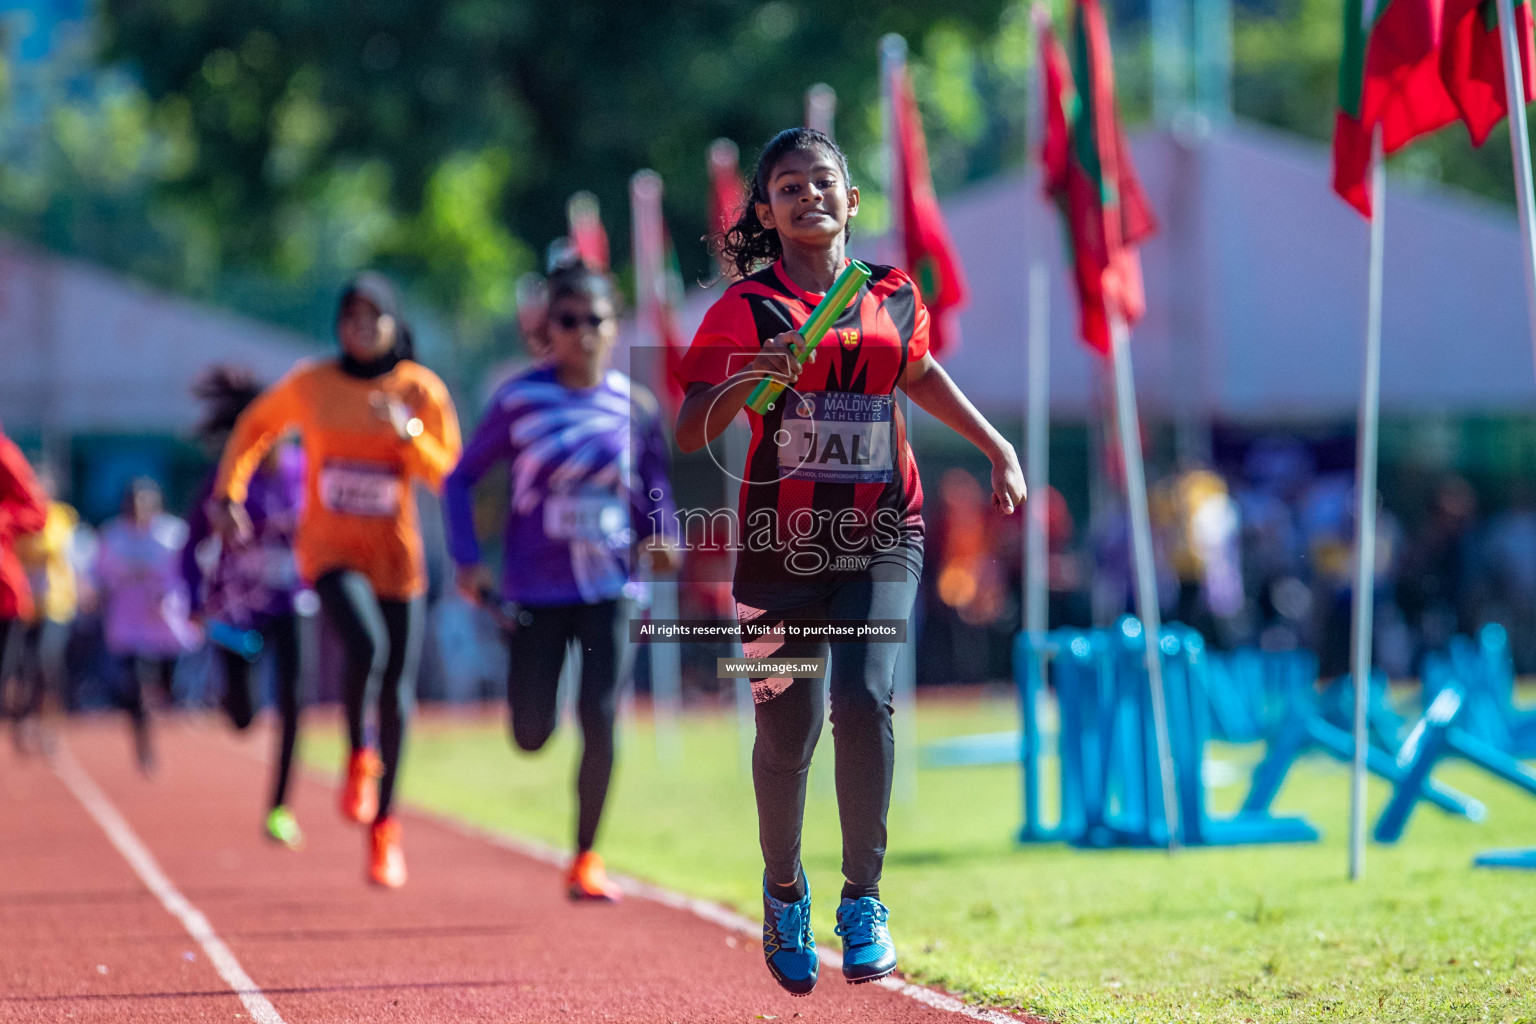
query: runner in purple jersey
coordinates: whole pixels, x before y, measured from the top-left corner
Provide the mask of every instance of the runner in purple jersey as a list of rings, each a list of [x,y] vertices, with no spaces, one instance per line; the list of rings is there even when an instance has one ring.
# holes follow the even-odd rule
[[[508,693],[514,741],[526,752],[541,749],[556,727],[558,682],[570,640],[579,641],[583,652],[578,712],[583,734],[576,853],[567,884],[572,899],[617,899],[593,847],[612,772],[617,695],[628,670],[630,645],[627,632],[637,588],[632,572],[637,552],[644,550],[653,571],[668,572],[675,566],[675,514],[666,472],[667,452],[655,397],[607,364],[617,335],[615,287],[607,276],[578,264],[556,270],[549,278],[547,312],[534,340],[546,356],[544,364],[503,384],[444,487],[450,549],[459,567],[459,588],[474,601],[490,589],[474,530],[471,489],[496,462],[508,463],[511,488],[501,592],[508,603],[510,658]]]
[[[452,554],[460,567],[480,564],[469,491],[492,464],[507,461],[511,474],[510,507],[506,525],[502,597],[521,606],[583,605],[638,596],[632,572],[633,547],[655,532],[655,523],[674,521],[666,469],[667,451],[654,398],[618,370],[606,369],[592,388],[563,385],[558,366],[540,365],[502,384],[444,488]]]
[[[210,472],[189,515],[189,534],[181,556],[181,568],[191,599],[193,614],[205,622],[205,634],[218,643],[226,681],[223,705],[237,729],[245,730],[260,707],[255,662],[269,652],[276,667],[276,694],[281,723],[277,764],[266,827],[269,837],[294,849],[302,844],[302,833],[286,801],[302,701],[301,615],[311,617],[318,601],[302,584],[292,548],[305,486],[303,453],[294,445],[275,445],[251,480],[245,507],[253,528],[252,540],[238,548],[217,539],[206,509],[217,475]],[[199,379],[193,391],[207,407],[198,432],[215,453],[221,451],[240,412],[262,392],[259,384],[243,370],[214,366]]]

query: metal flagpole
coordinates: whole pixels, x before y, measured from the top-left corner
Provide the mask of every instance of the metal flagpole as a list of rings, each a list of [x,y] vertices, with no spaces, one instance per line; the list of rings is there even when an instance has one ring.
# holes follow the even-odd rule
[[[1144,462],[1141,448],[1127,327],[1119,309],[1110,308],[1111,354],[1115,384],[1118,433],[1126,479],[1136,571],[1137,604],[1145,638],[1145,659],[1151,695],[1164,817],[1168,830],[1167,843],[1170,854],[1179,846],[1179,812],[1167,717],[1161,658],[1161,621],[1154,562]]]
[[[636,276],[637,315],[641,324],[649,324],[659,350],[669,344],[660,322],[668,300],[665,277],[665,237],[662,208],[663,185],[660,176],[652,170],[640,170],[630,180],[633,230],[632,246]],[[658,760],[667,765],[681,761],[680,705],[680,649],[673,643],[651,643],[648,648],[652,702],[652,714]],[[676,577],[651,577],[651,614],[656,619],[675,618],[679,612]],[[661,357],[656,364],[664,368],[667,360]]]
[[[917,789],[916,728],[916,687],[917,637],[916,622],[909,618],[906,642],[897,662],[893,701],[896,737],[894,796],[902,802],[915,802]],[[897,151],[896,121],[894,88],[896,77],[906,66],[907,44],[902,35],[891,33],[881,38],[880,59],[886,147],[888,162],[888,199],[891,212],[891,229],[888,234],[891,263],[898,266],[903,262],[905,225],[902,220],[899,197],[903,170]]]
[[[835,90],[829,85],[824,83],[817,83],[807,90],[805,101],[805,125],[831,138],[835,138],[834,129],[837,98]]]
[[[1026,243],[1029,247],[1028,268],[1028,361],[1026,454],[1028,494],[1036,499],[1025,504],[1025,560],[1024,629],[1030,633],[1043,676],[1044,660],[1039,646],[1048,627],[1047,532],[1048,523],[1049,399],[1049,291],[1048,270],[1041,246],[1043,232],[1026,222]],[[1041,135],[1041,115],[1043,63],[1037,59],[1036,71],[1027,79],[1026,146],[1032,153]],[[1039,54],[1038,38],[1050,21],[1042,4],[1035,4],[1031,15]],[[1026,199],[1026,211],[1038,210],[1044,201],[1037,194]]]
[[[1511,145],[1522,237],[1526,287],[1533,348],[1536,352],[1536,225],[1533,221],[1536,193],[1533,189],[1533,174],[1520,48],[1518,44],[1512,0],[1499,0],[1497,5],[1504,61],[1507,106],[1509,112]]]
[[[1362,879],[1365,866],[1366,795],[1368,739],[1367,716],[1372,650],[1376,548],[1376,489],[1378,448],[1381,323],[1383,278],[1385,179],[1380,127],[1373,134],[1370,252],[1366,338],[1357,445],[1355,568],[1351,645],[1352,678],[1355,690],[1354,715],[1354,755],[1352,764],[1349,879]]]
[[[1026,502],[1026,602],[1025,627],[1030,633],[1038,655],[1048,624],[1048,589],[1047,566],[1048,553],[1049,373],[1049,303],[1048,270],[1044,260],[1036,256],[1029,265],[1029,288],[1027,476],[1028,495],[1035,500]]]

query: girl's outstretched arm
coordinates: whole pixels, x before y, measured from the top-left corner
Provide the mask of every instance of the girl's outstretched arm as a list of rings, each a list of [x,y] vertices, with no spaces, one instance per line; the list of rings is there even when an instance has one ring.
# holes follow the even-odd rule
[[[901,384],[902,389],[913,402],[968,440],[987,456],[992,465],[991,482],[994,506],[1009,515],[1025,498],[1025,481],[1014,449],[979,412],[932,356],[925,353],[921,358],[908,362]]]

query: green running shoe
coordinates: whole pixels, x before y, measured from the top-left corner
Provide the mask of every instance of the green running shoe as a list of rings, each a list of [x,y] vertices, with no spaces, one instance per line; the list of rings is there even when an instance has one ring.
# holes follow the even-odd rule
[[[302,847],[304,838],[293,813],[285,806],[279,805],[271,810],[266,820],[266,832],[269,838],[295,850]]]

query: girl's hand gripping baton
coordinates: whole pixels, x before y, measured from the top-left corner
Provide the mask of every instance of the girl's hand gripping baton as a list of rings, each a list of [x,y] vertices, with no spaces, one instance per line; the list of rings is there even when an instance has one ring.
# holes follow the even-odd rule
[[[799,330],[803,343],[796,359],[803,366],[828,330],[844,312],[871,275],[869,267],[857,260],[851,260]],[[773,408],[776,400],[786,387],[783,382],[765,377],[755,388],[746,402],[746,407],[763,416]]]

